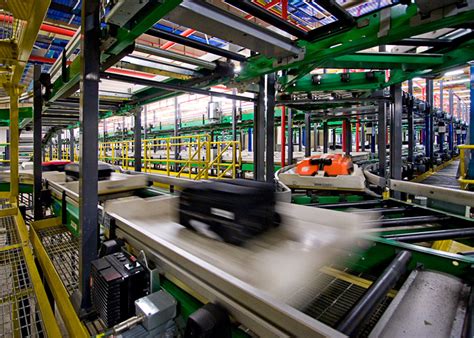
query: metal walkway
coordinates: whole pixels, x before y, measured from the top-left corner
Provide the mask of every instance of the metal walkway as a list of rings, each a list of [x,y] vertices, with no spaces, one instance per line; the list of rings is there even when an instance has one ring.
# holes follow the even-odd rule
[[[453,161],[444,168],[434,173],[428,177],[424,180],[420,182],[424,184],[453,189],[460,189],[460,185],[456,177],[457,175],[459,164],[459,160]]]
[[[16,207],[11,205],[7,200],[0,200],[0,208],[1,212],[0,219],[0,337],[38,337],[57,336],[60,332],[57,326],[38,273],[33,258],[27,239],[28,235],[26,227],[21,218]],[[4,215],[10,213],[12,215]]]

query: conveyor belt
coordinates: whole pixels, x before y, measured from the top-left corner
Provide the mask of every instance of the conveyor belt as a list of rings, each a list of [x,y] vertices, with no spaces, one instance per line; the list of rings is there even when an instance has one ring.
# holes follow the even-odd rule
[[[448,188],[453,189],[461,189],[456,177],[459,165],[459,160],[456,160],[447,165],[446,167],[441,170],[434,173],[420,183],[436,186]]]

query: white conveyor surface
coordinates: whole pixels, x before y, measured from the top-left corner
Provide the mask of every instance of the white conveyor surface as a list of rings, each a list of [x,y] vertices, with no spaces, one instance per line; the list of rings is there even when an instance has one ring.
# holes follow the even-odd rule
[[[364,222],[364,216],[279,202],[276,207],[282,218],[282,225],[249,241],[245,246],[235,246],[206,237],[187,229],[176,222],[178,197],[161,196],[153,198],[143,199],[136,197],[107,201],[105,211],[118,220],[122,220],[125,227],[132,227],[148,238],[167,242],[177,247],[252,286],[271,295],[277,299],[298,308],[304,305],[304,301],[309,301],[308,292],[316,287],[313,277],[318,269],[327,264],[334,263],[340,253],[339,249],[352,244],[355,236]]]

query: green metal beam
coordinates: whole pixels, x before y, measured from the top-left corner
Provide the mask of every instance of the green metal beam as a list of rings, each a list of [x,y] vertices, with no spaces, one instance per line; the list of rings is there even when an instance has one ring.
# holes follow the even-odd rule
[[[168,13],[180,4],[183,0],[164,0],[159,2],[155,2],[147,6],[134,17],[128,24],[123,27],[118,29],[115,36],[116,41],[105,51],[101,54],[101,62],[103,63],[112,56],[118,54],[133,43],[139,36],[145,32]],[[81,61],[79,56],[67,67],[69,81],[64,82],[61,76],[53,83],[52,94],[49,100],[51,102],[78,89],[80,77]],[[103,33],[108,36],[109,31],[108,27],[103,29]]]
[[[316,75],[306,75],[298,80],[290,87],[286,91],[287,93],[300,92],[323,91],[348,90],[376,90],[385,87],[385,72],[380,71],[371,72],[349,73],[349,80],[346,82],[342,80],[341,73],[331,73]],[[369,76],[373,74],[373,78]],[[314,77],[316,81],[312,81]]]
[[[276,58],[270,58],[260,55],[251,58],[244,66],[236,81],[249,80],[279,70],[291,68],[300,75],[296,78],[306,75],[312,69],[322,66],[335,58],[354,53],[381,45],[393,44],[402,39],[461,24],[471,21],[474,16],[474,4],[470,3],[466,6],[461,8],[453,8],[449,11],[439,10],[440,18],[426,17],[419,14],[417,4],[412,4],[408,6],[398,5],[358,18],[355,27],[350,30],[319,39],[313,42],[299,41],[298,45],[306,50],[304,58],[288,65],[280,63]],[[389,17],[386,21],[381,15],[389,10]]]
[[[138,13],[137,17],[134,18],[129,25],[119,28],[116,35],[117,42],[111,46],[103,56],[103,60],[105,61],[105,55],[116,55],[133,43],[138,37],[144,33],[154,25],[168,13],[178,6],[183,0],[165,0],[153,4],[153,7],[146,6],[145,8]]]
[[[390,69],[399,68],[404,70],[417,69],[421,67],[431,67],[434,65],[441,65],[444,61],[444,56],[441,54],[410,54],[374,53],[354,53],[356,54],[351,54],[340,56],[326,62],[324,66],[327,68],[365,69],[369,66],[373,69]]]

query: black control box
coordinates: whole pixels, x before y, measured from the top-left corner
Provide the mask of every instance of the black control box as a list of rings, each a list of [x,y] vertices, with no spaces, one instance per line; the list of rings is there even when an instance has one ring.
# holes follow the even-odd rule
[[[111,327],[116,324],[133,316],[135,307],[133,302],[149,293],[149,276],[148,271],[135,257],[123,252],[118,252],[103,257],[92,262],[91,281],[91,292],[93,305],[99,316],[107,327]]]

